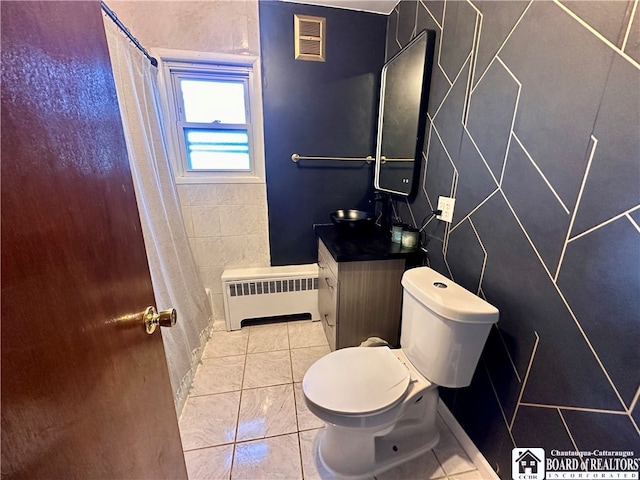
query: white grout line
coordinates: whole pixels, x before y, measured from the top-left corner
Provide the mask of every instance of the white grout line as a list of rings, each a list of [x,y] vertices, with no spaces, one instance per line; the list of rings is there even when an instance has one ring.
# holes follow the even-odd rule
[[[630,211],[625,213],[628,219],[640,234],[640,225],[638,225],[633,218],[629,215]]]
[[[579,209],[579,207],[593,159],[597,146],[598,141],[595,136],[591,135],[592,146],[586,168],[583,177],[581,185],[568,228],[565,240],[558,263],[555,275],[553,278],[554,284],[556,283],[560,272],[563,260],[575,219],[577,213]]]
[[[506,427],[510,424],[507,419],[501,403],[497,392],[492,379],[491,378],[489,371],[484,361],[482,363],[484,368],[492,390],[499,407],[502,416]],[[509,435],[514,446],[517,445],[511,431],[511,428],[507,428]]]
[[[513,368],[515,374],[519,383],[522,383],[522,380],[520,376],[516,366],[508,349],[505,341],[500,329],[496,326],[496,329],[501,340],[510,362]]]
[[[419,3],[424,7],[427,12],[431,17],[438,27],[442,30],[442,25],[437,21],[435,17],[429,9],[424,3],[423,0],[420,0]]]
[[[467,126],[464,126],[464,130],[467,134],[473,145],[480,156],[488,171],[495,183],[497,187],[500,187],[499,183],[485,158],[475,141],[471,133],[468,129]]]
[[[399,2],[396,8],[397,13],[396,26],[395,40],[398,45],[402,48],[402,46],[398,40],[398,34],[400,19],[400,11],[399,7],[400,3]]]
[[[555,4],[573,18],[595,36],[602,41],[609,47],[624,58],[626,60],[630,62],[635,68],[640,69],[640,64],[601,34],[597,30],[587,23],[558,0],[553,0]]]
[[[440,42],[438,52],[437,63],[446,79],[452,86],[453,82],[449,78],[447,74],[440,64],[441,52],[443,40],[444,29],[445,21],[445,17],[447,4],[445,0],[443,7],[442,24],[441,29]]]
[[[622,51],[626,50],[626,46],[628,39],[632,26],[636,12],[638,4],[638,0],[635,0],[629,20],[629,22],[627,28],[621,48]]]
[[[414,18],[414,25],[412,33],[412,38],[415,38],[413,37],[417,36],[418,31],[417,33],[418,7],[419,7],[418,2],[416,2],[416,6]]]
[[[533,3],[533,0],[529,0],[529,3],[520,16],[497,51],[494,57],[489,64],[489,67],[493,61],[500,53],[523,18],[525,14],[526,14]],[[487,72],[489,68],[488,66],[483,73],[479,78],[477,83],[479,83]]]
[[[551,282],[555,286],[556,291],[560,298],[564,303],[569,313],[595,359],[609,383],[613,391],[617,397],[620,403],[626,411],[627,407],[610,376],[603,364],[585,332],[563,294],[555,281]]]
[[[502,188],[498,188],[504,200],[511,212],[514,218],[520,227],[522,231],[530,245],[532,249],[538,258],[544,270],[555,285],[555,282],[548,268],[542,258],[539,252],[531,238],[521,222],[515,211],[511,205]]]
[[[562,409],[566,410],[583,412],[598,413],[602,413],[614,415],[627,415],[627,412],[623,411],[610,410],[602,409],[598,409],[578,407],[573,407],[562,405],[540,404],[533,403],[527,402],[521,402],[521,405],[526,406],[539,408],[554,409]]]
[[[561,408],[556,408],[556,410],[559,415],[568,435],[574,447],[575,451],[579,452],[580,451],[570,431],[562,413],[560,409]]]
[[[436,110],[433,115],[433,119],[435,119],[445,102],[453,88],[464,68],[466,64],[469,60],[471,56],[471,51],[462,66],[452,83],[447,76],[447,82],[449,80],[450,86],[442,100],[440,104]],[[442,68],[440,67],[443,73],[446,78],[446,74]]]
[[[483,15],[474,7],[476,11],[476,19],[474,27],[474,33],[472,42],[470,67],[465,94],[465,99],[463,109],[462,123],[465,127],[468,121],[469,109],[472,94],[473,80],[475,76],[480,37],[482,27]]]
[[[629,413],[631,413],[635,407],[637,403],[640,396],[640,387],[638,387],[637,391],[629,407]]]
[[[535,168],[559,203],[565,211],[568,216],[571,213],[565,204],[555,190],[544,174],[538,166],[522,143],[517,135],[513,132],[512,134],[529,160]]]
[[[428,167],[428,156],[430,150],[432,129],[434,128],[433,121],[428,112],[426,113],[427,117],[429,121],[429,130],[427,138],[426,150],[421,153],[424,159],[425,166],[422,181],[422,189],[431,210],[433,211],[434,209],[433,205],[429,197],[426,187],[426,182]]]
[[[511,421],[508,427],[509,431],[511,431],[517,414],[526,385],[530,371],[532,365],[534,360],[540,338],[537,332],[534,331],[536,338],[532,351],[525,375],[521,387]]]
[[[510,130],[510,134],[508,140],[505,156],[502,163],[502,168],[499,182],[499,186],[501,186],[504,178],[504,174],[506,169],[506,165],[511,146],[512,136],[514,133],[514,128],[521,94],[522,86],[521,82],[517,78],[513,73],[501,59],[497,54],[495,58],[496,58],[507,72],[513,79],[517,84],[518,88],[512,119]]]
[[[483,251],[484,256],[483,261],[480,277],[479,279],[477,295],[480,295],[480,291],[486,267],[488,254],[476,229],[470,217],[469,222]]]
[[[405,197],[405,200],[410,214],[413,222],[414,227],[415,226],[417,226],[417,224],[414,215],[412,211],[411,206],[409,203],[408,197]]]
[[[640,205],[638,205],[607,220],[601,223],[570,238],[566,241],[569,243],[577,239],[593,232],[621,218],[626,216],[636,229],[640,232],[640,228],[637,224],[629,214],[634,211],[640,208]]]
[[[461,225],[466,219],[471,217],[471,215],[487,202],[493,195],[499,191],[499,188],[497,188],[490,194],[481,202],[470,212],[463,218],[460,221],[460,222],[453,227],[452,230],[453,231]]]

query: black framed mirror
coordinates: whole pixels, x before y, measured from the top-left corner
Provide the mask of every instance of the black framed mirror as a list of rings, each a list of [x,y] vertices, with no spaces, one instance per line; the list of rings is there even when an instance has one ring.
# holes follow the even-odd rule
[[[385,64],[382,71],[376,152],[374,187],[379,190],[402,196],[413,196],[417,190],[419,169],[425,133],[427,105],[428,101],[435,42],[435,30],[424,30]]]

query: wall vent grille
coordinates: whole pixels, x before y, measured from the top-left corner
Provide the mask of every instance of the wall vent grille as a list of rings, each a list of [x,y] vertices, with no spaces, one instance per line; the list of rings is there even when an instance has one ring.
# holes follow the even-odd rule
[[[326,57],[325,53],[326,35],[326,19],[322,17],[318,17],[294,14],[294,33],[295,59],[299,60],[324,62]]]

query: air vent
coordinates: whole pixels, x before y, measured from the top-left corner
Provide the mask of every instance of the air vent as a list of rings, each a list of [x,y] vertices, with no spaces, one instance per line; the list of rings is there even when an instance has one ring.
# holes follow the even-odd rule
[[[295,59],[300,60],[325,62],[325,56],[326,18],[310,16],[296,14],[294,17],[294,31]]]
[[[269,281],[257,281],[237,283],[228,283],[228,292],[231,297],[253,295],[263,295],[280,293],[306,291],[307,290],[318,290],[318,278],[306,278],[298,279],[273,280]]]

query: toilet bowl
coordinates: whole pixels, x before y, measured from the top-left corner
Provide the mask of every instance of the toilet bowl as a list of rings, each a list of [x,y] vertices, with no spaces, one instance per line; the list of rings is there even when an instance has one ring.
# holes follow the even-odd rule
[[[325,423],[325,428],[318,431],[314,445],[317,460],[329,473],[342,478],[367,478],[418,456],[434,447],[440,438],[436,425],[438,386],[461,387],[469,384],[492,324],[498,320],[498,311],[491,305],[428,267],[421,267],[405,272],[402,280],[403,296],[401,348],[375,347],[350,347],[335,351],[321,358],[310,367],[303,378],[302,388],[305,402],[310,411]]]

